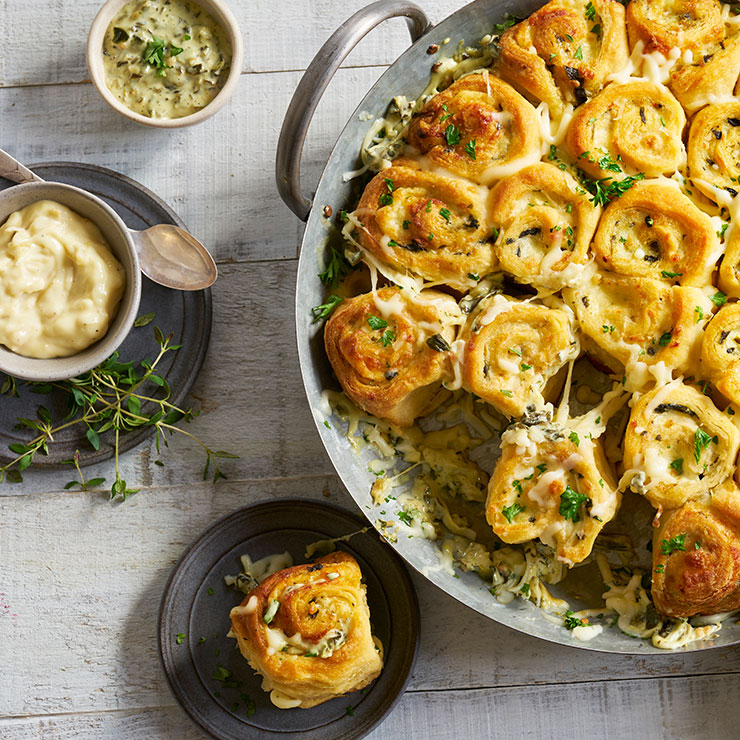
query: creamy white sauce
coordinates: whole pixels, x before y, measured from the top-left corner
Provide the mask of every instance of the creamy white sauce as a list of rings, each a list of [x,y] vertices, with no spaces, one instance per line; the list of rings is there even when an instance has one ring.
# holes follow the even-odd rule
[[[106,83],[112,94],[133,111],[147,117],[163,119],[177,119],[191,114],[207,106],[220,91],[229,73],[232,54],[231,45],[223,30],[210,14],[190,0],[172,0],[166,3],[156,0],[134,0],[126,4],[111,22],[106,32],[103,49]]]
[[[45,200],[32,204],[10,215],[0,229],[0,342],[13,352],[32,358],[50,358],[74,355],[104,337],[117,310],[125,285],[125,271],[113,255],[98,227],[61,203]]]

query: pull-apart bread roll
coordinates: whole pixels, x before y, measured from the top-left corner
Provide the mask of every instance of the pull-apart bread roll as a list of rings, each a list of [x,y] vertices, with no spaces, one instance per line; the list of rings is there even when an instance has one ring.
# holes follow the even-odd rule
[[[648,82],[632,82],[624,84],[610,84],[594,98],[576,110],[565,137],[565,147],[583,170],[594,178],[611,177],[616,180],[641,173],[649,177],[656,177],[664,173],[672,173],[682,165],[685,157],[682,135],[686,120],[683,109],[665,87]]]
[[[601,209],[593,205],[571,175],[550,164],[540,163],[525,168],[500,182],[492,189],[489,201],[490,220],[500,231],[494,248],[502,270],[512,275],[519,282],[547,288],[559,289],[581,275],[582,267],[588,260],[588,247],[597,225]]]
[[[737,154],[740,149],[740,102],[709,105],[694,116],[691,126],[688,143],[688,158],[689,174],[694,185],[705,195],[713,201],[720,203],[726,201],[728,195],[734,198],[740,191],[740,159]]]
[[[508,84],[485,71],[466,76],[429,100],[420,113],[411,123],[408,136],[409,144],[427,156],[431,163],[445,168],[456,174],[487,185],[525,165],[537,162],[540,158],[540,134],[537,114],[533,106]]]
[[[447,398],[449,394],[441,384],[452,376],[451,345],[455,338],[456,326],[462,322],[458,305],[452,297],[430,289],[414,296],[396,287],[387,287],[371,293],[344,300],[326,323],[324,337],[327,355],[344,392],[362,409],[401,427],[410,426],[417,417],[429,413]]]
[[[608,75],[625,66],[628,60],[628,49],[623,6],[615,0],[552,0],[523,21],[504,33],[500,40],[500,54],[495,70],[535,102],[544,101],[553,115],[560,117],[567,104],[578,105],[597,94],[606,82]]]
[[[717,390],[734,403],[740,404],[740,303],[724,305],[707,326],[704,335],[701,352],[701,375],[710,380]]]
[[[486,189],[462,180],[421,170],[409,160],[382,171],[367,185],[355,214],[363,226],[359,230],[359,242],[372,257],[403,273],[410,272],[428,281],[442,282],[467,291],[471,284],[469,273],[484,277],[497,267],[490,240],[493,233],[487,222],[485,207]]]
[[[728,295],[736,298],[740,298],[740,225],[736,222],[727,234],[724,255],[719,269],[718,284],[719,288]]]
[[[634,403],[624,439],[624,483],[647,498],[653,506],[668,509],[677,508],[703,492],[721,484],[733,475],[740,445],[740,433],[729,417],[718,410],[710,399],[695,388],[678,381],[674,382],[645,394]]]
[[[629,278],[605,273],[596,275],[592,283],[563,291],[563,295],[575,311],[581,330],[585,335],[584,348],[595,360],[615,373],[629,372],[631,382],[642,388],[638,371],[662,363],[666,369],[692,374],[699,362],[703,327],[700,317],[710,315],[713,305],[701,289],[690,287],[669,287],[663,282],[646,278]],[[650,381],[647,372],[643,372],[645,384]]]
[[[638,41],[642,41],[644,53],[660,52],[666,57],[673,48],[699,50],[708,44],[720,42],[724,36],[724,24],[722,20],[720,3],[716,0],[631,0],[626,9],[626,21],[630,45],[634,46]]]
[[[583,437],[557,426],[530,426],[518,423],[507,430],[502,439],[502,453],[490,480],[486,505],[486,516],[495,533],[505,542],[513,544],[538,539],[554,549],[558,559],[570,565],[583,561],[590,553],[595,539],[605,524],[616,515],[621,499],[600,442]]]
[[[692,114],[709,103],[731,97],[736,88],[740,74],[740,35],[736,34],[713,43],[707,44],[693,54],[693,60],[687,63],[681,58],[669,74],[669,87],[688,113]]]
[[[463,388],[479,396],[508,417],[517,417],[543,407],[557,389],[557,374],[567,363],[579,355],[580,348],[571,319],[565,311],[511,300],[500,294],[483,299],[468,318],[460,338],[465,342],[463,362]]]
[[[713,269],[720,252],[719,239],[711,219],[683,194],[675,184],[659,181],[644,181],[636,184],[622,196],[613,200],[604,213],[594,239],[593,250],[597,260],[603,268],[625,276],[651,278],[673,284],[702,287],[710,284]]]
[[[729,612],[740,608],[740,492],[734,483],[728,482],[709,494],[705,494],[676,510],[664,513],[653,540],[653,574],[652,595],[654,603],[659,612],[671,616],[678,617]]]
[[[299,707],[309,708],[341,695],[364,688],[380,674],[382,659],[372,637],[368,605],[360,568],[352,556],[343,552],[334,552],[310,564],[295,566],[271,575],[247,595],[242,604],[231,611],[232,629],[241,652],[252,668],[263,676],[262,689],[271,692],[271,699],[281,708]]]

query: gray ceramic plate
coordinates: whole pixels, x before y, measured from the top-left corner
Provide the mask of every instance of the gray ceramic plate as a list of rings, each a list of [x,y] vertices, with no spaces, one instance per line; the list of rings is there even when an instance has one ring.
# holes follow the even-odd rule
[[[274,707],[260,687],[261,678],[254,673],[239,652],[234,639],[228,638],[230,609],[241,602],[243,595],[224,585],[224,575],[236,575],[240,570],[240,556],[248,553],[253,560],[287,550],[297,563],[307,562],[304,553],[307,545],[318,540],[343,536],[367,528],[367,522],[334,505],[306,500],[285,499],[256,504],[239,510],[212,525],[187,550],[176,565],[166,585],[160,610],[159,649],[165,675],[177,700],[196,723],[219,740],[257,739],[281,737],[305,740],[351,740],[363,737],[389,713],[406,686],[415,660],[418,643],[419,611],[411,581],[399,557],[371,529],[337,545],[357,558],[365,580],[373,627],[384,646],[384,668],[379,678],[366,689],[308,709],[281,710]],[[212,677],[221,666],[232,673],[228,681],[239,685],[227,686]]]
[[[153,326],[157,325],[166,334],[174,332],[173,344],[183,344],[183,349],[167,354],[159,366],[171,387],[173,404],[178,405],[183,402],[199,371],[206,353],[210,335],[212,310],[210,289],[196,292],[180,292],[160,286],[143,277],[140,315],[153,312],[157,315],[147,327],[134,328],[119,350],[122,361],[156,357],[158,346],[153,337]],[[113,171],[94,165],[63,162],[30,165],[31,169],[44,179],[71,184],[89,191],[110,205],[130,228],[143,229],[158,223],[170,223],[186,228],[180,218],[161,200],[150,191],[129,178]],[[28,441],[30,432],[14,430],[17,417],[35,417],[37,407],[42,404],[51,410],[54,419],[66,416],[66,400],[64,394],[37,395],[21,387],[20,398],[3,397],[0,406],[0,460],[11,460],[8,444]],[[81,465],[89,465],[110,458],[114,452],[111,438],[102,437],[99,451],[94,451],[85,438],[83,426],[79,425],[60,432],[50,446],[49,457],[35,456],[34,467],[58,468],[79,449]],[[119,447],[121,452],[131,449],[153,433],[153,427],[144,427],[122,436]],[[0,178],[0,191],[14,184]],[[0,382],[5,378],[0,373]]]

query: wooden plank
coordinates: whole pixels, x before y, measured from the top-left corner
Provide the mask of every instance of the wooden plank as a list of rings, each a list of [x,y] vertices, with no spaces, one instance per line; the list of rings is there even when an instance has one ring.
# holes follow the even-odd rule
[[[0,586],[2,633],[0,665],[10,668],[0,673],[0,716],[48,715],[161,706],[172,702],[158,663],[155,634],[160,596],[166,577],[186,546],[219,517],[250,502],[292,496],[335,501],[355,511],[354,505],[334,477],[315,477],[286,480],[227,482],[148,489],[116,507],[90,494],[44,494],[0,499],[0,521],[4,522],[0,550],[3,574]],[[414,577],[422,612],[422,645],[410,687],[415,690],[442,692],[454,689],[566,684],[619,678],[666,677],[740,673],[740,654],[732,649],[639,658],[592,653],[546,643],[491,622],[450,598],[420,577]]]
[[[453,738],[504,738],[511,740],[550,738],[621,740],[625,738],[734,740],[737,736],[735,713],[731,710],[740,687],[740,675],[704,676],[691,678],[583,683],[569,685],[438,692],[407,692],[393,711],[376,730],[366,737],[370,740],[449,740]],[[125,738],[129,740],[167,740],[176,736],[185,740],[199,740],[207,738],[178,707],[166,706],[140,711],[117,711],[41,718],[37,717],[0,721],[0,730],[5,740],[30,740],[53,737],[59,740],[98,740],[102,738]]]
[[[3,147],[22,162],[75,161],[97,164],[129,175],[166,200],[220,262],[251,261],[296,258],[304,225],[281,202],[274,183],[275,154],[281,122],[300,76],[299,72],[247,76],[224,111],[200,125],[170,132],[150,129],[127,121],[107,106],[89,84],[0,89],[0,107],[3,111]],[[330,85],[325,103],[319,107],[306,142],[303,175],[306,191],[311,192],[345,121],[383,70],[379,68],[341,70]]]
[[[97,0],[77,0],[73,3],[56,0],[44,2],[43,12],[39,12],[39,3],[24,0],[0,0],[0,36],[5,40],[0,69],[0,87],[81,82],[89,79],[85,59],[87,33],[101,2]],[[353,13],[368,4],[366,0],[346,0],[339,6],[332,0],[302,0],[298,12],[294,0],[254,0],[250,2],[231,2],[230,7],[239,22],[245,45],[243,73],[304,70],[324,41]],[[400,55],[410,43],[405,21],[392,19],[370,34],[346,60],[346,66],[387,65]],[[424,0],[423,8],[433,22],[438,22],[465,4],[465,0]]]
[[[238,460],[224,460],[222,466],[225,474],[234,479],[291,477],[308,470],[317,475],[334,473],[317,434],[306,400],[299,369],[293,328],[295,260],[222,266],[220,277],[213,289],[214,319],[208,354],[189,401],[202,412],[187,428],[215,450],[228,450],[242,457]],[[161,456],[164,467],[154,464],[158,457],[153,441],[144,443],[121,457],[121,475],[132,488],[199,482],[205,458],[198,446],[186,438],[174,436]],[[60,491],[68,480],[75,477],[72,471],[31,471],[24,473],[24,483],[20,485],[7,483],[0,485],[0,497],[44,491]],[[86,469],[86,477],[106,477],[112,485],[114,466],[111,460]]]

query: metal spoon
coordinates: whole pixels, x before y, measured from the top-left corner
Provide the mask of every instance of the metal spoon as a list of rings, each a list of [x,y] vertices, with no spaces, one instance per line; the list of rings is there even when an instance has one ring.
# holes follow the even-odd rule
[[[139,259],[141,270],[149,279],[163,286],[186,291],[200,290],[212,285],[217,277],[217,268],[213,258],[205,247],[192,235],[179,227],[168,224],[159,224],[142,231],[128,229],[133,240]],[[30,182],[43,182],[45,181],[0,148],[0,176],[19,184]]]

